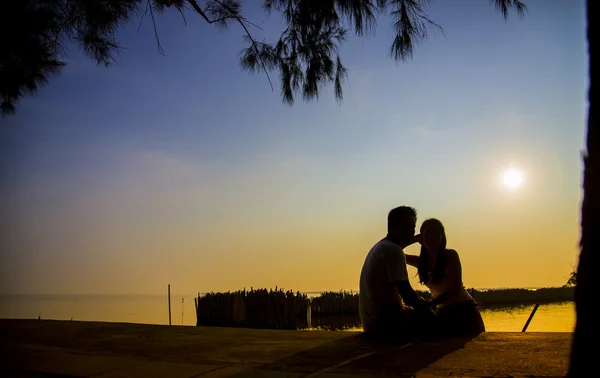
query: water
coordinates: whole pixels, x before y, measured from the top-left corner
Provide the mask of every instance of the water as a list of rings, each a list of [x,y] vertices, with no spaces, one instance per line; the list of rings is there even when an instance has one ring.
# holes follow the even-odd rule
[[[561,302],[540,305],[527,329],[527,332],[573,332],[575,324],[575,307],[573,302]],[[486,327],[486,331],[493,332],[520,332],[523,328],[533,309],[534,304],[521,306],[507,306],[481,309],[481,313]],[[362,331],[358,315],[345,315],[341,316],[328,317],[321,319],[312,319],[312,325],[314,330],[334,330],[341,329],[352,332]]]
[[[574,332],[576,315],[574,302],[558,302],[560,303],[540,304],[532,320],[527,329],[527,332]],[[484,309],[481,311],[487,331],[504,332],[521,331],[533,309],[534,305],[521,306]]]
[[[168,302],[166,296],[120,296],[30,295],[25,296],[0,296],[0,318],[12,318],[35,319],[39,316],[44,319],[94,321],[123,322],[153,324],[169,324]],[[575,309],[573,301],[540,305],[526,332],[572,332],[575,325]],[[482,308],[482,315],[488,332],[520,332],[533,309],[533,305],[508,307]],[[171,296],[171,322],[175,325],[194,326],[196,321],[195,317],[194,296]],[[346,315],[342,317],[329,317],[325,319],[312,319],[312,326],[316,329],[346,329],[350,331],[361,331],[360,322],[357,316]]]
[[[0,296],[0,318],[35,318],[39,316],[43,319],[121,322],[152,324],[169,324],[169,313],[167,296],[147,295],[115,296],[107,295],[25,295],[21,296]],[[171,299],[171,322],[175,325],[196,325],[196,318],[194,300],[194,296],[176,296],[172,294]]]

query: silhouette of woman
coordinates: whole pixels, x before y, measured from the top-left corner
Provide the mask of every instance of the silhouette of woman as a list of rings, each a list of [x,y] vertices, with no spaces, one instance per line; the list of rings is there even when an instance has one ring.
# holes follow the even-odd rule
[[[466,290],[462,281],[462,269],[459,254],[454,250],[446,248],[447,241],[444,226],[439,220],[431,218],[421,224],[420,234],[415,236],[415,241],[421,242],[421,251],[419,256],[406,255],[406,263],[417,268],[420,282],[428,287],[432,295],[431,306],[437,309],[439,324],[436,332],[443,336],[454,336],[478,334],[485,331],[485,326],[476,302]]]

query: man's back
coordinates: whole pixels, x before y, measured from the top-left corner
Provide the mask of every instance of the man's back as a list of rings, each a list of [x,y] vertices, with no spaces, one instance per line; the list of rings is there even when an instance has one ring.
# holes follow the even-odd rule
[[[363,327],[366,332],[374,331],[388,321],[395,317],[400,318],[404,312],[402,300],[395,285],[397,281],[408,281],[408,276],[405,257],[402,248],[398,245],[384,238],[372,247],[366,258],[361,272],[359,294],[359,313]]]

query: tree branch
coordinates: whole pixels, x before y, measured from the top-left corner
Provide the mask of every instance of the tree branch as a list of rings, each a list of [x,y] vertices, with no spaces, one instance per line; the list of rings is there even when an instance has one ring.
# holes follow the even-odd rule
[[[229,12],[230,16],[225,17],[215,20],[210,20],[204,11],[200,7],[195,0],[188,0],[188,2],[197,13],[202,17],[210,24],[228,19],[234,19],[241,25],[249,39],[258,56],[261,61],[262,68],[266,75],[273,92],[274,88],[266,67],[266,65],[261,55],[256,42],[249,31],[245,23],[252,24],[244,18],[237,15],[231,8],[221,2],[222,1],[213,0]]]
[[[166,56],[162,47],[160,41],[158,33],[156,26],[152,5],[150,4],[150,0],[148,0],[148,4],[150,13],[152,20],[155,36],[157,43],[158,50],[161,55]]]
[[[196,12],[210,24],[211,24],[223,21],[228,19],[235,18],[233,15],[220,18],[221,19],[210,20],[208,17],[195,0],[188,0],[188,2]]]
[[[222,3],[218,0],[214,0],[219,4],[229,11],[237,21],[238,21],[245,31],[253,46],[256,51],[259,58],[263,67],[263,69],[271,87],[272,91],[274,91],[274,88],[266,67],[266,65],[261,54],[259,50],[256,42],[250,33],[244,22],[245,21],[232,11],[229,7]]]
[[[141,16],[140,23],[138,27],[137,32],[139,35],[139,32],[143,23],[145,16],[148,12],[149,10],[148,8],[150,5],[149,1],[148,3],[147,1],[146,8],[142,14]]]

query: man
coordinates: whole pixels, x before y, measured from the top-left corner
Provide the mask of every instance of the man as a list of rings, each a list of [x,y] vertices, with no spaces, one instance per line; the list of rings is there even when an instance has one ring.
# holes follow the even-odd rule
[[[386,237],[373,246],[366,258],[361,271],[359,295],[359,313],[363,328],[366,333],[383,336],[388,336],[396,340],[406,340],[423,334],[428,322],[433,315],[427,302],[418,297],[410,284],[407,269],[406,261],[403,249],[414,242],[417,217],[416,210],[407,206],[401,206],[391,210],[388,215],[387,224],[388,231]]]

